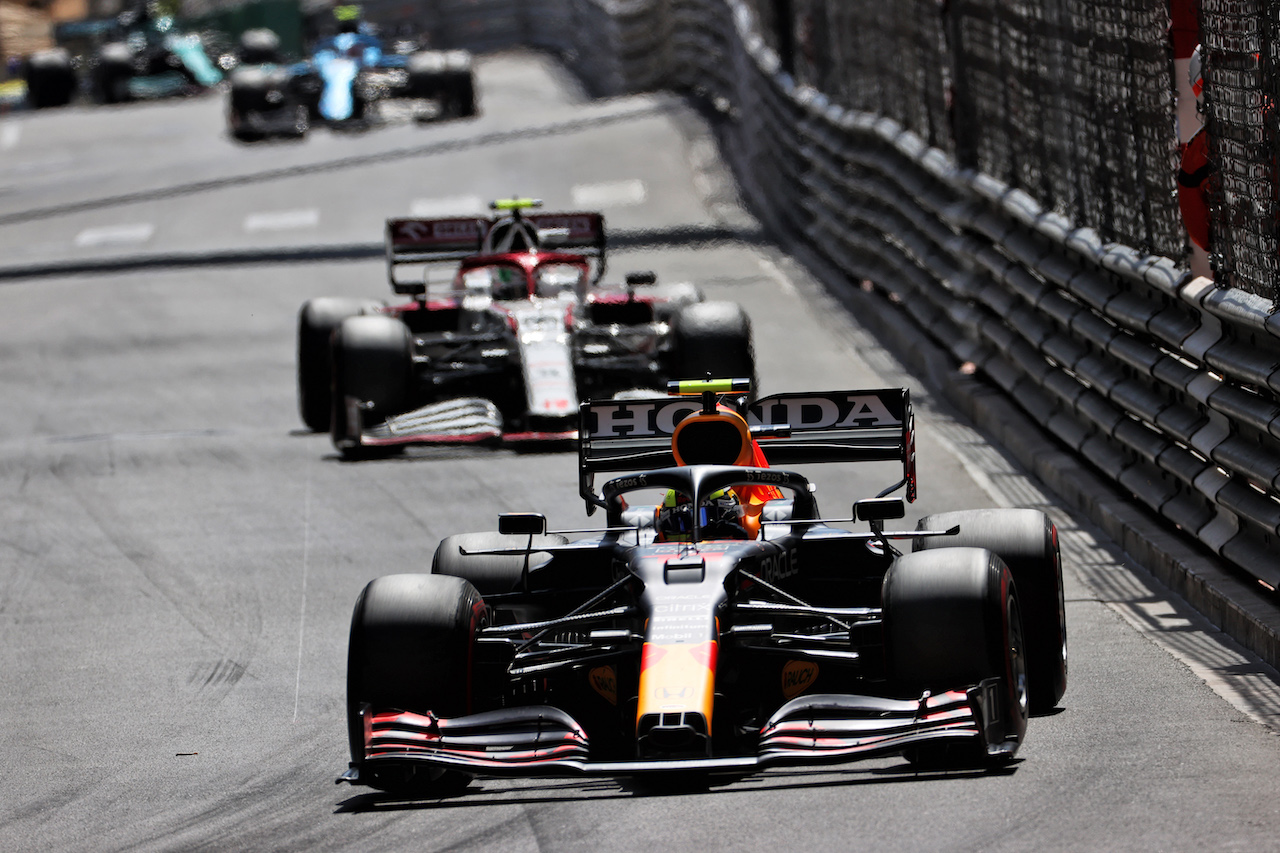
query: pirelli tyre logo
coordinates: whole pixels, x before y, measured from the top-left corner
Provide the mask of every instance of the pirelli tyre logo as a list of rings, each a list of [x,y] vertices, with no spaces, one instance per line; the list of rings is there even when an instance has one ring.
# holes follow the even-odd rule
[[[789,425],[793,432],[821,430],[897,428],[902,426],[903,404],[898,392],[830,392],[817,394],[781,395],[762,399],[748,409],[747,421],[752,426]],[[588,410],[586,427],[589,437],[594,439],[635,438],[670,436],[682,419],[701,410],[701,403],[694,398],[671,400],[610,401],[591,404]]]

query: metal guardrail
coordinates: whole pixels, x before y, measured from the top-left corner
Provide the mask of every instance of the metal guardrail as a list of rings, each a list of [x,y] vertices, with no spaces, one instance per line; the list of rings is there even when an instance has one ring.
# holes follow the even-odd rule
[[[1195,278],[1173,261],[1100,240],[1096,233],[1043,210],[1028,196],[984,175],[959,169],[952,158],[886,118],[843,109],[780,72],[778,59],[759,36],[750,6],[740,0],[490,0],[484,4],[525,10],[525,42],[561,53],[596,94],[615,94],[663,85],[698,93],[720,110],[723,148],[751,205],[770,227],[804,243],[855,281],[866,279],[892,294],[921,329],[960,362],[971,362],[1035,420],[1133,497],[1271,589],[1280,583],[1280,322],[1270,301]]]

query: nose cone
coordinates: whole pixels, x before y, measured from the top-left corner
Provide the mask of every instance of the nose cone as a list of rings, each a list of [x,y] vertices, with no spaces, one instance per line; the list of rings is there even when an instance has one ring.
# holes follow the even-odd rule
[[[714,641],[700,643],[646,644],[643,653],[637,717],[637,741],[641,757],[709,757],[718,644]]]

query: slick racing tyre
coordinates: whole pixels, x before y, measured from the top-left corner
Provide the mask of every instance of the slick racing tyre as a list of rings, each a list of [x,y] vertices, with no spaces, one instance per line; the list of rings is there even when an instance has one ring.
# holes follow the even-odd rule
[[[985,548],[998,554],[1012,572],[1019,593],[1027,651],[1030,702],[1032,713],[1047,713],[1057,706],[1066,689],[1068,670],[1067,638],[1061,562],[1056,527],[1043,512],[1031,509],[980,509],[937,514],[920,519],[917,529],[944,530],[959,524],[961,530],[957,536],[928,537],[915,540],[914,547],[917,551],[956,546]]]
[[[280,62],[281,52],[281,42],[279,36],[272,30],[268,28],[255,28],[244,31],[240,36],[238,48],[239,60],[242,66],[249,66]]]
[[[422,51],[412,55],[408,61],[409,80],[408,93],[411,97],[437,100],[440,105],[441,114],[446,117],[470,117],[476,114],[476,100],[471,55],[464,51]]]
[[[349,317],[342,321],[334,332],[331,345],[333,377],[333,414],[330,431],[335,445],[346,454],[351,447],[358,447],[360,434],[364,427],[408,410],[413,372],[412,337],[406,325],[397,318],[379,314]],[[359,406],[353,413],[352,405]]]
[[[755,361],[750,322],[744,310],[738,304],[723,302],[703,302],[684,307],[675,318],[674,331],[676,362],[675,379],[724,378],[749,378],[755,387]]]
[[[135,73],[133,52],[124,42],[114,42],[103,45],[95,61],[93,76],[93,97],[100,104],[114,104],[130,100],[129,82]]]
[[[269,133],[294,138],[304,137],[310,126],[309,110],[294,93],[294,80],[286,69],[272,66],[242,66],[233,70],[230,77],[229,108],[229,121],[232,135],[240,141],[250,141],[262,138]]]
[[[506,549],[523,549],[530,545],[529,535],[483,532],[448,536],[440,542],[433,559],[431,574],[452,576],[468,580],[483,596],[511,592],[518,589],[524,575],[526,560],[523,555],[463,554],[463,550],[470,552]],[[569,541],[564,537],[553,533],[533,536],[532,547],[563,545]],[[531,571],[549,562],[550,554],[534,551],[527,560]]]
[[[452,117],[465,118],[474,116],[477,111],[475,89],[471,55],[464,51],[450,51],[446,56],[446,63],[448,112]]]
[[[331,385],[332,377],[330,344],[333,331],[347,317],[376,312],[383,305],[374,301],[337,298],[316,298],[304,303],[299,313],[298,334],[298,399],[301,418],[306,426],[314,432],[329,431],[332,406]]]
[[[63,106],[71,102],[77,86],[77,79],[69,52],[63,48],[53,48],[34,52],[26,61],[27,104],[34,109]]]
[[[411,54],[407,61],[409,79],[408,86],[409,96],[417,98],[440,98],[444,88],[446,66],[443,53],[436,51],[421,51]]]
[[[459,578],[414,574],[378,577],[364,588],[354,608],[349,639],[347,678],[347,715],[352,762],[359,767],[364,760],[364,728],[360,710],[367,705],[376,711],[401,710],[447,717],[463,716],[472,712],[470,664],[477,630],[484,625],[486,609],[474,586]],[[467,787],[470,775],[410,762],[374,770],[361,767],[360,780],[374,787],[394,793],[452,793]]]
[[[1000,678],[995,718],[986,722],[986,740],[961,739],[920,744],[905,751],[906,758],[916,764],[979,767],[1011,759],[1025,736],[1028,715],[1025,661],[1019,603],[1012,575],[998,555],[980,548],[941,548],[903,555],[894,562],[883,580],[882,601],[886,673],[891,683],[907,697],[972,687],[987,678]]]
[[[250,116],[268,110],[272,105],[268,103],[268,93],[272,91],[272,83],[269,71],[257,66],[242,66],[234,69],[229,76],[228,113],[229,130],[233,138],[243,142],[256,141],[262,137],[262,133],[249,125]]]

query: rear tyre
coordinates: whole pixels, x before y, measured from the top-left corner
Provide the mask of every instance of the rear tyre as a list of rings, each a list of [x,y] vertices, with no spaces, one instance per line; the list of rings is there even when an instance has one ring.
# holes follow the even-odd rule
[[[304,303],[299,313],[298,334],[298,398],[300,414],[305,425],[314,432],[329,431],[332,406],[331,382],[332,378],[330,343],[334,329],[347,317],[374,312],[382,306],[374,301],[334,298],[317,298]]]
[[[484,603],[473,586],[460,578],[412,574],[379,577],[367,585],[355,604],[350,631],[347,676],[347,714],[352,763],[360,767],[364,758],[362,708],[366,705],[376,711],[399,710],[453,717],[470,714],[473,702],[471,665],[476,633],[486,619]],[[464,789],[471,779],[470,774],[410,763],[367,771],[361,766],[361,781],[392,793],[428,793],[440,795]]]
[[[882,597],[886,674],[894,686],[909,696],[966,688],[992,677],[1001,679],[998,719],[988,722],[985,740],[965,739],[921,744],[904,751],[909,761],[925,766],[980,767],[1009,760],[1025,737],[1028,714],[1026,672],[1020,613],[1012,574],[998,555],[979,548],[942,548],[898,557],[884,578]],[[988,744],[1002,746],[999,753],[988,752]]]
[[[750,322],[744,310],[738,304],[723,302],[703,302],[687,306],[675,317],[674,334],[677,374],[674,378],[686,379],[707,378],[750,378],[755,387],[755,360]]]
[[[959,535],[917,539],[913,548],[917,551],[956,546],[985,548],[998,554],[1012,572],[1019,593],[1027,651],[1029,694],[1032,713],[1047,713],[1057,706],[1066,689],[1068,670],[1067,636],[1061,562],[1056,527],[1042,511],[1029,509],[979,509],[936,514],[919,520],[918,529],[943,530],[959,524]]]
[[[464,118],[474,116],[476,112],[476,100],[471,55],[464,51],[450,51],[445,57],[447,86],[449,104],[448,111],[453,117]]]
[[[464,554],[463,550],[470,552],[505,549],[526,548],[531,540],[527,535],[482,532],[448,536],[440,542],[433,559],[432,574],[451,576],[466,579],[484,596],[511,592],[518,589],[522,579],[526,560],[523,555]],[[562,545],[568,542],[565,537],[553,534],[533,536],[533,547]],[[534,551],[527,560],[531,569],[546,564],[550,557],[547,553]]]
[[[71,101],[77,86],[76,75],[69,52],[63,48],[53,48],[34,52],[26,61],[27,102],[34,109],[64,106]]]
[[[469,71],[456,76],[451,87],[451,101],[450,112],[454,117],[463,118],[473,117],[477,114],[476,97],[473,77]]]
[[[272,88],[271,72],[258,65],[240,65],[229,74],[228,113],[229,128],[232,136],[239,141],[245,142],[256,141],[263,137],[262,133],[249,127],[249,117],[270,107],[268,95]]]
[[[133,62],[133,53],[124,42],[113,42],[103,46],[98,55],[93,77],[93,93],[95,100],[103,104],[113,104],[130,100],[128,83],[135,73]]]
[[[437,51],[420,51],[410,55],[407,61],[409,79],[408,92],[412,98],[439,98],[444,85],[446,64],[445,55]]]
[[[332,337],[333,409],[331,432],[335,446],[346,455],[360,453],[360,434],[365,427],[406,411],[409,404],[412,373],[412,337],[404,323],[397,318],[376,314],[348,317],[339,324]],[[351,411],[351,400],[357,401],[358,411]]]
[[[255,28],[244,31],[240,36],[238,48],[240,64],[247,66],[280,62],[281,50],[281,42],[279,36],[272,30],[268,28]]]

